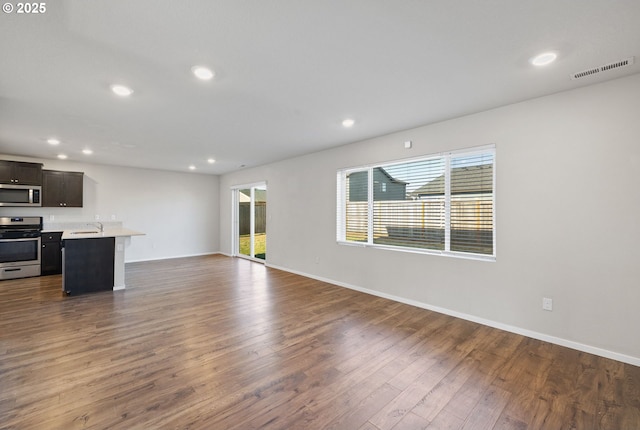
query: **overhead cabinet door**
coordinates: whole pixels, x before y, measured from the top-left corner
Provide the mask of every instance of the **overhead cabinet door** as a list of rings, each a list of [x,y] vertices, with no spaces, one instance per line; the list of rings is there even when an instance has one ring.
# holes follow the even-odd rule
[[[42,185],[42,164],[34,163],[7,161],[2,160],[0,163],[0,183],[22,185]]]
[[[83,207],[83,178],[84,174],[81,172],[69,172],[46,170],[43,173],[43,202],[42,206],[47,207]]]

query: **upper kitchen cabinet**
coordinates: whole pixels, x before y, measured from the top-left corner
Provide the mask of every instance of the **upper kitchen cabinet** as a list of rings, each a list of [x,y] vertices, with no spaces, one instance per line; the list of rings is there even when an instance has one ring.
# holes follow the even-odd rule
[[[28,185],[34,185],[41,186],[43,183],[42,164],[38,163],[34,163],[11,161],[0,160],[0,183],[5,184]]]
[[[83,207],[83,182],[84,172],[68,172],[49,170],[43,170],[43,186],[42,191],[43,195],[42,202],[42,207]]]

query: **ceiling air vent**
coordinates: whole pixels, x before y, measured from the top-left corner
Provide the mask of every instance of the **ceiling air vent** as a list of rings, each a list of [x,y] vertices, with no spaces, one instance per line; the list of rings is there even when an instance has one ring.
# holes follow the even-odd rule
[[[634,56],[628,58],[590,69],[575,73],[570,75],[572,80],[575,80],[616,69],[628,66],[634,64]]]

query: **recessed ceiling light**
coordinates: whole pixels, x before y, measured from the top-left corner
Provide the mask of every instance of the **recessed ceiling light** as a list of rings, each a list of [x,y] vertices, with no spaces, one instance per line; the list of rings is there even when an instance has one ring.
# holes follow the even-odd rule
[[[196,77],[202,80],[209,80],[213,78],[215,74],[212,70],[206,67],[202,66],[194,66],[191,70]]]
[[[67,155],[63,154],[58,154],[57,157],[59,159],[66,159],[68,158]]]
[[[82,153],[86,155],[90,155],[94,152],[90,149],[87,148],[82,150]]]
[[[353,126],[355,122],[353,119],[349,118],[345,119],[342,122],[343,127],[348,128],[352,127]]]
[[[115,84],[116,85],[111,85],[111,91],[115,94],[119,96],[124,97],[130,96],[133,92],[133,90],[123,85]]]
[[[530,59],[531,64],[535,66],[545,66],[550,64],[553,62],[557,59],[557,53],[553,52],[544,52]]]
[[[210,158],[206,161],[210,164],[211,164],[215,163],[215,159],[211,158]]]
[[[49,138],[48,140],[47,138],[47,143],[49,143],[51,145],[56,145],[60,144],[60,140],[59,140],[55,138]]]
[[[190,165],[188,168],[191,170],[196,170],[196,166],[194,165]]]

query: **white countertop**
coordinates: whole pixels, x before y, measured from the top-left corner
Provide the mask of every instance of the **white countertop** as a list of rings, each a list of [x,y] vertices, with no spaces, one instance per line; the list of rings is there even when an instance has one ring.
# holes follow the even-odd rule
[[[100,238],[107,237],[125,237],[146,235],[144,233],[120,227],[116,228],[110,228],[103,231],[105,232],[99,232],[99,229],[92,227],[86,227],[88,228],[63,230],[62,240],[75,239]]]

